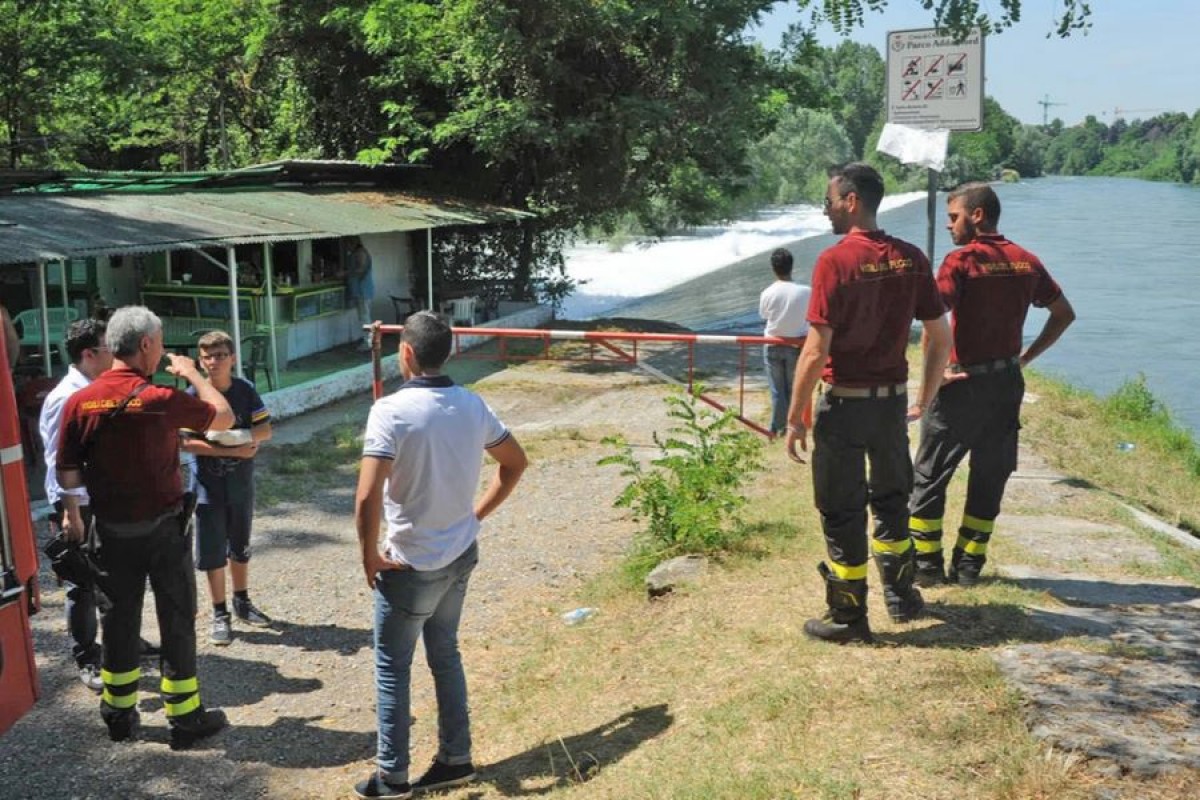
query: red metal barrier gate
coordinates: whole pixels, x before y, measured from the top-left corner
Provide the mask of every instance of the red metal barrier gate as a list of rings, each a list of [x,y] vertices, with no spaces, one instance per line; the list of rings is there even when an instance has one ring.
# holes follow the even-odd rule
[[[739,347],[737,400],[735,416],[738,421],[764,436],[771,435],[767,429],[743,415],[744,403],[747,347],[769,344],[801,346],[803,340],[744,335],[725,335],[534,329],[484,328],[453,328],[456,357],[503,361],[547,360],[626,364],[636,367],[666,382],[683,386],[699,400],[723,412],[730,409],[709,394],[695,392],[696,346],[701,344],[735,346]],[[687,373],[686,381],[678,379],[640,360],[647,343],[686,345]],[[373,335],[374,395],[377,400],[383,394],[382,359],[382,335],[401,333],[403,326],[376,323],[370,327]],[[554,341],[583,342],[589,344],[585,355],[569,349],[551,350]],[[496,342],[495,350],[480,347],[464,348],[460,344],[463,337]],[[511,340],[523,343],[540,343],[540,349],[524,351],[509,345]]]

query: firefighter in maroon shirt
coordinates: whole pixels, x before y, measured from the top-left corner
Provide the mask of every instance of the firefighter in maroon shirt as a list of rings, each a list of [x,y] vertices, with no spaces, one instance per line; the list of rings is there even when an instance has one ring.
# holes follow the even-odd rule
[[[972,586],[978,581],[1007,481],[1017,464],[1019,413],[1025,385],[1020,369],[1050,347],[1076,318],[1072,306],[1036,256],[997,233],[1001,202],[988,184],[976,183],[962,186],[948,196],[948,228],[958,249],[946,255],[937,277],[938,289],[952,314],[954,350],[942,387],[922,421],[909,523],[917,553],[917,582],[928,587],[945,581],[942,542],[946,487],[961,460],[970,453],[967,499],[949,570],[949,582]],[[1049,309],[1049,317],[1037,338],[1021,353],[1023,325],[1030,305]]]
[[[63,409],[57,462],[58,482],[65,491],[85,486],[90,498],[100,566],[108,573],[102,587],[112,603],[103,620],[101,715],[114,742],[133,738],[138,727],[140,624],[147,577],[154,595],[162,642],[161,684],[172,749],[182,748],[223,728],[226,721],[223,712],[205,709],[200,702],[196,672],[196,591],[185,500],[179,472],[178,429],[219,430],[230,428],[234,417],[226,400],[199,372],[189,357],[169,354],[168,372],[191,383],[198,396],[148,382],[164,355],[161,320],[147,308],[134,306],[117,310],[108,322],[105,340],[114,358],[112,367],[69,398]],[[69,540],[81,541],[85,534],[76,495],[65,492],[63,530]]]
[[[811,329],[799,359],[788,421],[787,446],[790,458],[801,461],[794,444],[807,448],[805,414],[818,379],[823,381],[813,426],[813,487],[830,558],[818,568],[825,581],[828,612],[824,618],[808,620],[803,629],[810,638],[839,642],[871,640],[866,607],[868,561],[873,551],[888,612],[894,623],[911,621],[925,605],[913,582],[913,544],[907,526],[909,495],[913,480],[906,421],[917,419],[935,395],[950,352],[950,331],[927,257],[916,247],[879,230],[875,215],[885,192],[881,177],[866,164],[850,164],[834,171],[828,186],[825,209],[835,233],[845,237],[818,257],[813,273],[808,319]],[[913,319],[922,320],[927,343],[922,381],[915,403],[908,405],[906,348]],[[867,505],[875,519],[870,548],[867,539]]]

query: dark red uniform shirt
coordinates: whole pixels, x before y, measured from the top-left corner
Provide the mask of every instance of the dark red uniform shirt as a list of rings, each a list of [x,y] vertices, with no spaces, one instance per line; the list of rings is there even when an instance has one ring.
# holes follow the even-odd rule
[[[1045,307],[1059,298],[1063,292],[1036,256],[1000,235],[978,235],[974,241],[946,256],[938,272],[937,285],[945,303],[953,312],[952,320],[954,347],[951,363],[969,365],[1018,356],[1022,348],[1022,331],[1029,305]]]
[[[928,260],[920,248],[880,231],[866,232],[854,231],[820,254],[814,267],[808,320],[811,324],[832,326],[833,334],[830,358],[821,376],[827,382],[853,388],[903,383],[907,380],[908,366],[905,353],[912,321],[938,319],[945,311]]]
[[[69,398],[64,406],[57,461],[59,470],[81,470],[94,515],[108,522],[139,522],[153,520],[180,502],[183,494],[179,471],[178,429],[207,430],[216,414],[209,404],[174,388],[152,385],[132,400],[120,415],[106,416],[139,385],[147,382],[145,377],[130,369],[111,369]]]

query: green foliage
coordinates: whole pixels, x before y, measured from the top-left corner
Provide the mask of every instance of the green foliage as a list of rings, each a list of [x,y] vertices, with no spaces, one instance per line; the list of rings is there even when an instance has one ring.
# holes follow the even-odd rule
[[[687,553],[712,553],[728,549],[746,533],[739,513],[746,501],[740,490],[762,467],[762,442],[753,434],[741,428],[732,412],[716,414],[691,395],[674,394],[667,396],[668,416],[679,422],[665,439],[653,435],[660,454],[645,467],[623,436],[608,437],[603,441],[619,451],[598,461],[603,465],[619,465],[623,476],[632,479],[615,501],[615,506],[629,508],[645,526],[636,555],[638,562],[649,565],[662,558]]]
[[[1114,424],[1122,426],[1122,432],[1130,438],[1145,442],[1165,452],[1174,454],[1182,458],[1193,476],[1200,476],[1200,449],[1189,431],[1179,426],[1173,421],[1169,410],[1152,392],[1148,386],[1144,375],[1140,374],[1135,378],[1128,380],[1109,396],[1103,400],[1102,407],[1105,414]]]
[[[774,131],[751,147],[748,158],[755,186],[752,194],[760,202],[770,204],[785,204],[801,202],[819,202],[826,188],[828,166],[852,160],[853,146],[846,134],[829,112],[790,107],[781,114]]]
[[[1148,388],[1144,375],[1140,374],[1135,378],[1126,381],[1111,395],[1104,402],[1106,412],[1115,419],[1134,422],[1142,422],[1156,420],[1165,420],[1169,417],[1166,409]]]
[[[999,33],[1020,21],[1023,0],[999,0],[998,8],[981,0],[918,0],[925,9],[934,11],[933,26],[946,28],[953,32],[963,33],[973,26],[979,26],[985,34]],[[820,11],[839,33],[846,33],[862,25],[867,11],[882,12],[888,4],[886,0],[797,0],[801,6],[819,6]],[[1065,38],[1078,31],[1086,31],[1090,26],[1090,6],[1087,0],[1061,0],[1057,12],[1053,18],[1054,34]],[[990,13],[982,11],[986,6]]]
[[[947,165],[942,177],[942,184],[952,186],[969,181],[992,180],[998,177],[1001,169],[1007,166],[1014,148],[1015,132],[1020,126],[1019,122],[1004,111],[994,99],[988,97],[984,99],[983,131],[955,133],[951,135]]]

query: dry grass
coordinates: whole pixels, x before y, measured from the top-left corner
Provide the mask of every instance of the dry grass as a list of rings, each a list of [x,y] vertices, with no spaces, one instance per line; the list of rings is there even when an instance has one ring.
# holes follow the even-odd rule
[[[814,568],[825,553],[806,468],[791,464],[777,443],[767,453],[768,470],[754,488],[751,518],[757,536],[715,568],[700,587],[650,603],[614,567],[572,598],[557,598],[553,611],[542,596],[519,605],[506,623],[463,645],[472,688],[476,759],[483,768],[479,784],[443,796],[453,800],[539,795],[588,798],[888,798],[973,798],[1070,800],[1100,797],[1174,798],[1200,796],[1200,773],[1186,772],[1150,780],[1101,774],[1080,756],[1051,749],[1031,737],[1023,720],[1021,698],[1007,686],[990,657],[992,650],[1013,643],[1054,639],[1030,622],[1023,608],[1056,601],[1006,581],[989,581],[972,590],[929,590],[930,614],[915,625],[896,626],[886,620],[872,574],[871,617],[880,645],[841,648],[805,640],[802,622],[823,609],[823,590]],[[1038,384],[1043,401],[1027,409],[1026,437],[1059,468],[1098,484],[1133,482],[1127,496],[1140,500],[1143,488],[1190,509],[1200,500],[1185,497],[1179,485],[1142,486],[1171,468],[1148,460],[1147,447],[1114,459],[1112,445],[1087,406],[1069,393],[1060,400]],[[1051,509],[1030,503],[1014,510],[1028,514],[1068,514],[1100,522],[1129,522],[1112,494],[1088,490]],[[590,429],[522,435],[528,447],[545,457],[588,449],[603,454]],[[1172,544],[1155,540],[1167,563],[1148,571],[1176,575],[1200,574],[1200,558]],[[1039,563],[1000,531],[992,551],[1000,562]],[[415,741],[435,740],[436,711],[429,703],[416,707]],[[578,627],[563,626],[556,610],[573,605],[597,606],[600,614]],[[964,479],[960,474],[951,486],[948,510],[961,508]],[[1052,646],[1094,649],[1094,644],[1059,638]]]
[[[910,626],[891,625],[872,591],[872,620],[882,644],[842,648],[806,641],[800,631],[805,618],[821,611],[823,597],[814,566],[824,553],[805,468],[794,467],[775,446],[768,455],[769,472],[756,488],[755,518],[762,535],[742,552],[733,555],[698,588],[650,603],[611,573],[590,584],[577,603],[601,608],[599,615],[579,627],[565,627],[550,612],[538,609],[469,649],[479,760],[487,766],[484,782],[449,797],[478,798],[532,794],[595,798],[1057,798],[1093,798],[1104,788],[1121,797],[1181,797],[1200,784],[1192,773],[1152,782],[1099,776],[1079,757],[1050,749],[1031,738],[1022,719],[1020,698],[1007,686],[988,655],[992,647],[1050,638],[1027,621],[1022,606],[1055,602],[999,580],[972,590],[932,590],[930,617]],[[432,725],[432,709],[425,710],[418,725]]]

